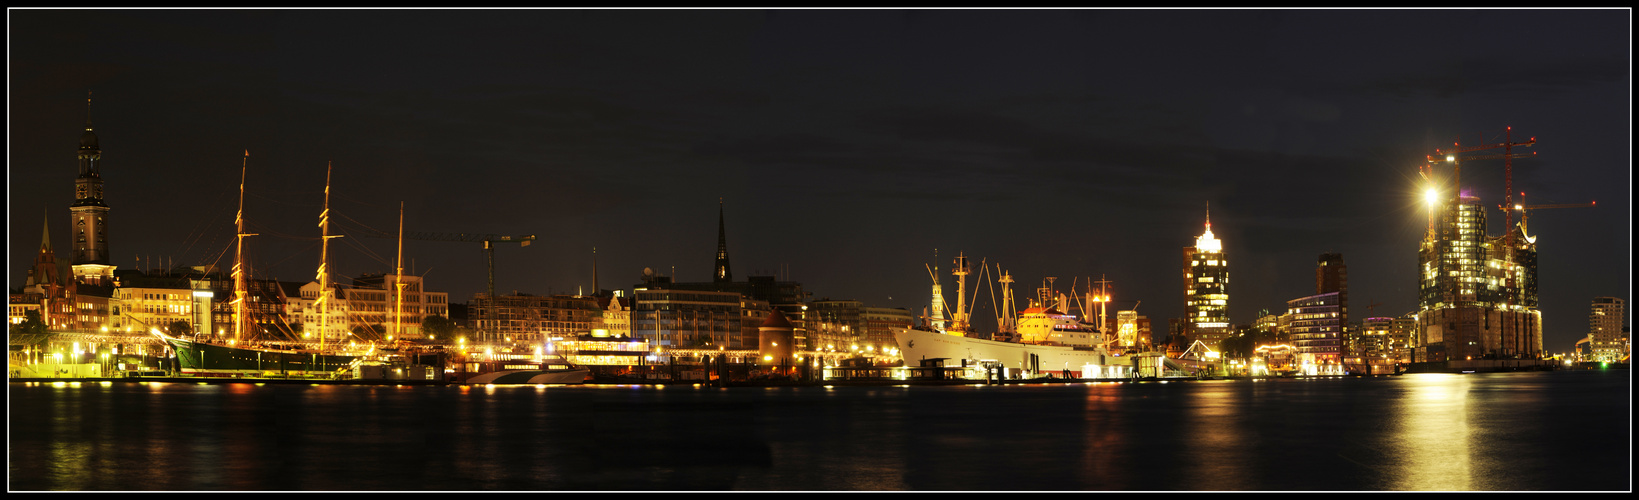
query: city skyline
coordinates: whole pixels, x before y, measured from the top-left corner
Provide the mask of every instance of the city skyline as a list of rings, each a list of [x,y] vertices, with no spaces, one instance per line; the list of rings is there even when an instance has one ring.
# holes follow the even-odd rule
[[[537,235],[534,246],[497,251],[496,292],[568,293],[591,288],[593,246],[603,288],[630,288],[646,266],[688,282],[710,281],[719,198],[735,277],[787,274],[814,296],[922,311],[931,295],[924,264],[938,265],[950,291],[949,261],[959,253],[1010,272],[1022,297],[1052,275],[1061,291],[1100,277],[1113,281],[1116,309],[1138,308],[1158,326],[1184,313],[1176,251],[1200,235],[1208,203],[1235,277],[1229,289],[1231,321],[1250,325],[1258,312],[1311,294],[1315,257],[1339,252],[1354,270],[1351,319],[1415,311],[1417,247],[1428,219],[1416,166],[1436,148],[1493,141],[1507,127],[1539,139],[1538,157],[1515,161],[1515,184],[1530,204],[1599,201],[1597,208],[1535,213],[1530,231],[1540,238],[1544,349],[1562,353],[1585,334],[1589,298],[1626,295],[1631,274],[1607,271],[1631,260],[1631,176],[1627,168],[1628,49],[1626,10],[812,11],[13,10],[8,287],[19,287],[47,216],[63,259],[85,95],[102,148],[112,264],[130,270],[137,254],[186,266],[211,261],[229,244],[242,151],[249,150],[246,217],[263,235],[248,242],[261,277],[305,282],[318,262],[316,225],[326,163],[335,164],[333,221],[391,231],[404,201],[407,231]],[[484,288],[483,257],[477,244],[406,241],[406,267],[462,303]],[[353,234],[332,247],[332,266],[346,276],[389,270],[392,241]],[[1501,162],[1470,162],[1462,179],[1488,206],[1502,203]],[[1530,32],[1498,34],[1493,26],[1529,23]],[[973,322],[984,326],[987,299],[981,297]]]

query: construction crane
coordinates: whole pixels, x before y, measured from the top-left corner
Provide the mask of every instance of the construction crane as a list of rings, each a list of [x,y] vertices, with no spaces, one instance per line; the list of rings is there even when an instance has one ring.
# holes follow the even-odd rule
[[[403,239],[424,241],[467,242],[483,242],[487,268],[487,292],[492,304],[496,302],[494,274],[494,250],[497,244],[506,243],[506,244],[517,243],[520,247],[529,245],[536,239],[536,235],[506,236],[489,234],[409,232],[401,234]],[[399,236],[377,231],[366,235],[377,238],[395,238]],[[491,306],[490,311],[492,329],[497,324],[495,315],[499,308]]]
[[[1557,204],[1525,205],[1523,201],[1525,194],[1521,191],[1522,202],[1512,206],[1513,211],[1520,211],[1522,223],[1523,224],[1530,210],[1541,209],[1568,208],[1590,208],[1596,206],[1596,201],[1591,201],[1587,203]],[[1497,208],[1506,212],[1511,212],[1506,205],[1501,205]]]
[[[1431,157],[1430,162],[1439,161],[1442,157],[1445,161],[1453,163],[1456,188],[1453,195],[1457,202],[1461,203],[1460,166],[1461,161],[1496,159],[1505,159],[1505,193],[1504,206],[1509,206],[1514,204],[1512,200],[1512,174],[1511,159],[1516,158],[1534,157],[1536,153],[1526,154],[1517,154],[1512,152],[1513,147],[1531,147],[1535,145],[1536,141],[1534,137],[1524,142],[1513,142],[1511,138],[1511,127],[1507,127],[1504,142],[1471,146],[1462,146],[1458,143],[1454,143],[1454,149],[1449,152],[1442,152],[1437,149],[1438,157]],[[1489,155],[1461,157],[1457,154],[1494,149],[1502,148],[1505,153],[1498,155]],[[1512,228],[1512,212],[1505,212],[1505,228]]]

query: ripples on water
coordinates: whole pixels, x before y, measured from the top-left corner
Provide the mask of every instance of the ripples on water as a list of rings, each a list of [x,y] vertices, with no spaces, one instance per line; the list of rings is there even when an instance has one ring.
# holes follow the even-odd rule
[[[315,491],[588,490],[897,490],[994,491],[1041,490],[1520,491],[1630,491],[1630,380],[1626,370],[1462,375],[1410,375],[1392,378],[948,387],[733,388],[586,386],[427,387],[140,383],[10,384],[9,490],[311,490]]]

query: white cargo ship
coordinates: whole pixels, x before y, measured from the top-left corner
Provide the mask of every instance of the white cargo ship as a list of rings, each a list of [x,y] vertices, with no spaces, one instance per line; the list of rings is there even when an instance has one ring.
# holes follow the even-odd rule
[[[965,257],[958,256],[953,272],[958,278],[958,299],[952,320],[946,322],[941,313],[945,308],[935,269],[930,269],[930,275],[935,277],[933,292],[933,315],[928,318],[929,327],[893,330],[905,366],[919,366],[923,360],[945,359],[945,366],[1002,367],[1009,373],[1030,377],[1060,375],[1067,371],[1073,378],[1123,378],[1132,376],[1135,357],[1111,353],[1107,347],[1116,338],[1107,331],[1065,312],[1069,304],[1063,294],[1057,294],[1055,301],[1049,284],[1040,289],[1040,300],[1014,318],[1007,317],[1012,308],[1011,277],[1002,273],[1003,294],[1002,315],[997,325],[1004,334],[994,340],[969,336],[968,314],[965,310],[965,275],[969,273]],[[985,368],[976,368],[974,377],[985,377]]]

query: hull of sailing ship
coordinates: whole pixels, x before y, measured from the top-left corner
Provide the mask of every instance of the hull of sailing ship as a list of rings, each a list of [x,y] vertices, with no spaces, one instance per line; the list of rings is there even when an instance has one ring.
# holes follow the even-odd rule
[[[1052,372],[1068,369],[1078,373],[1088,367],[1131,366],[1131,357],[1116,356],[1103,349],[1091,347],[1054,346],[994,341],[913,329],[895,329],[894,333],[906,366],[915,366],[923,359],[945,358],[951,360],[946,366],[960,365],[955,360],[970,360],[969,364],[976,362],[997,362],[1006,368]],[[1033,354],[1035,360],[1033,367],[1031,359]]]
[[[311,351],[304,351],[233,347],[164,337],[164,341],[172,347],[176,354],[182,375],[199,376],[253,378],[333,378],[344,372],[359,356]]]
[[[589,374],[589,369],[583,368],[570,368],[566,369],[538,370],[507,370],[476,375],[465,381],[469,384],[582,384]]]

